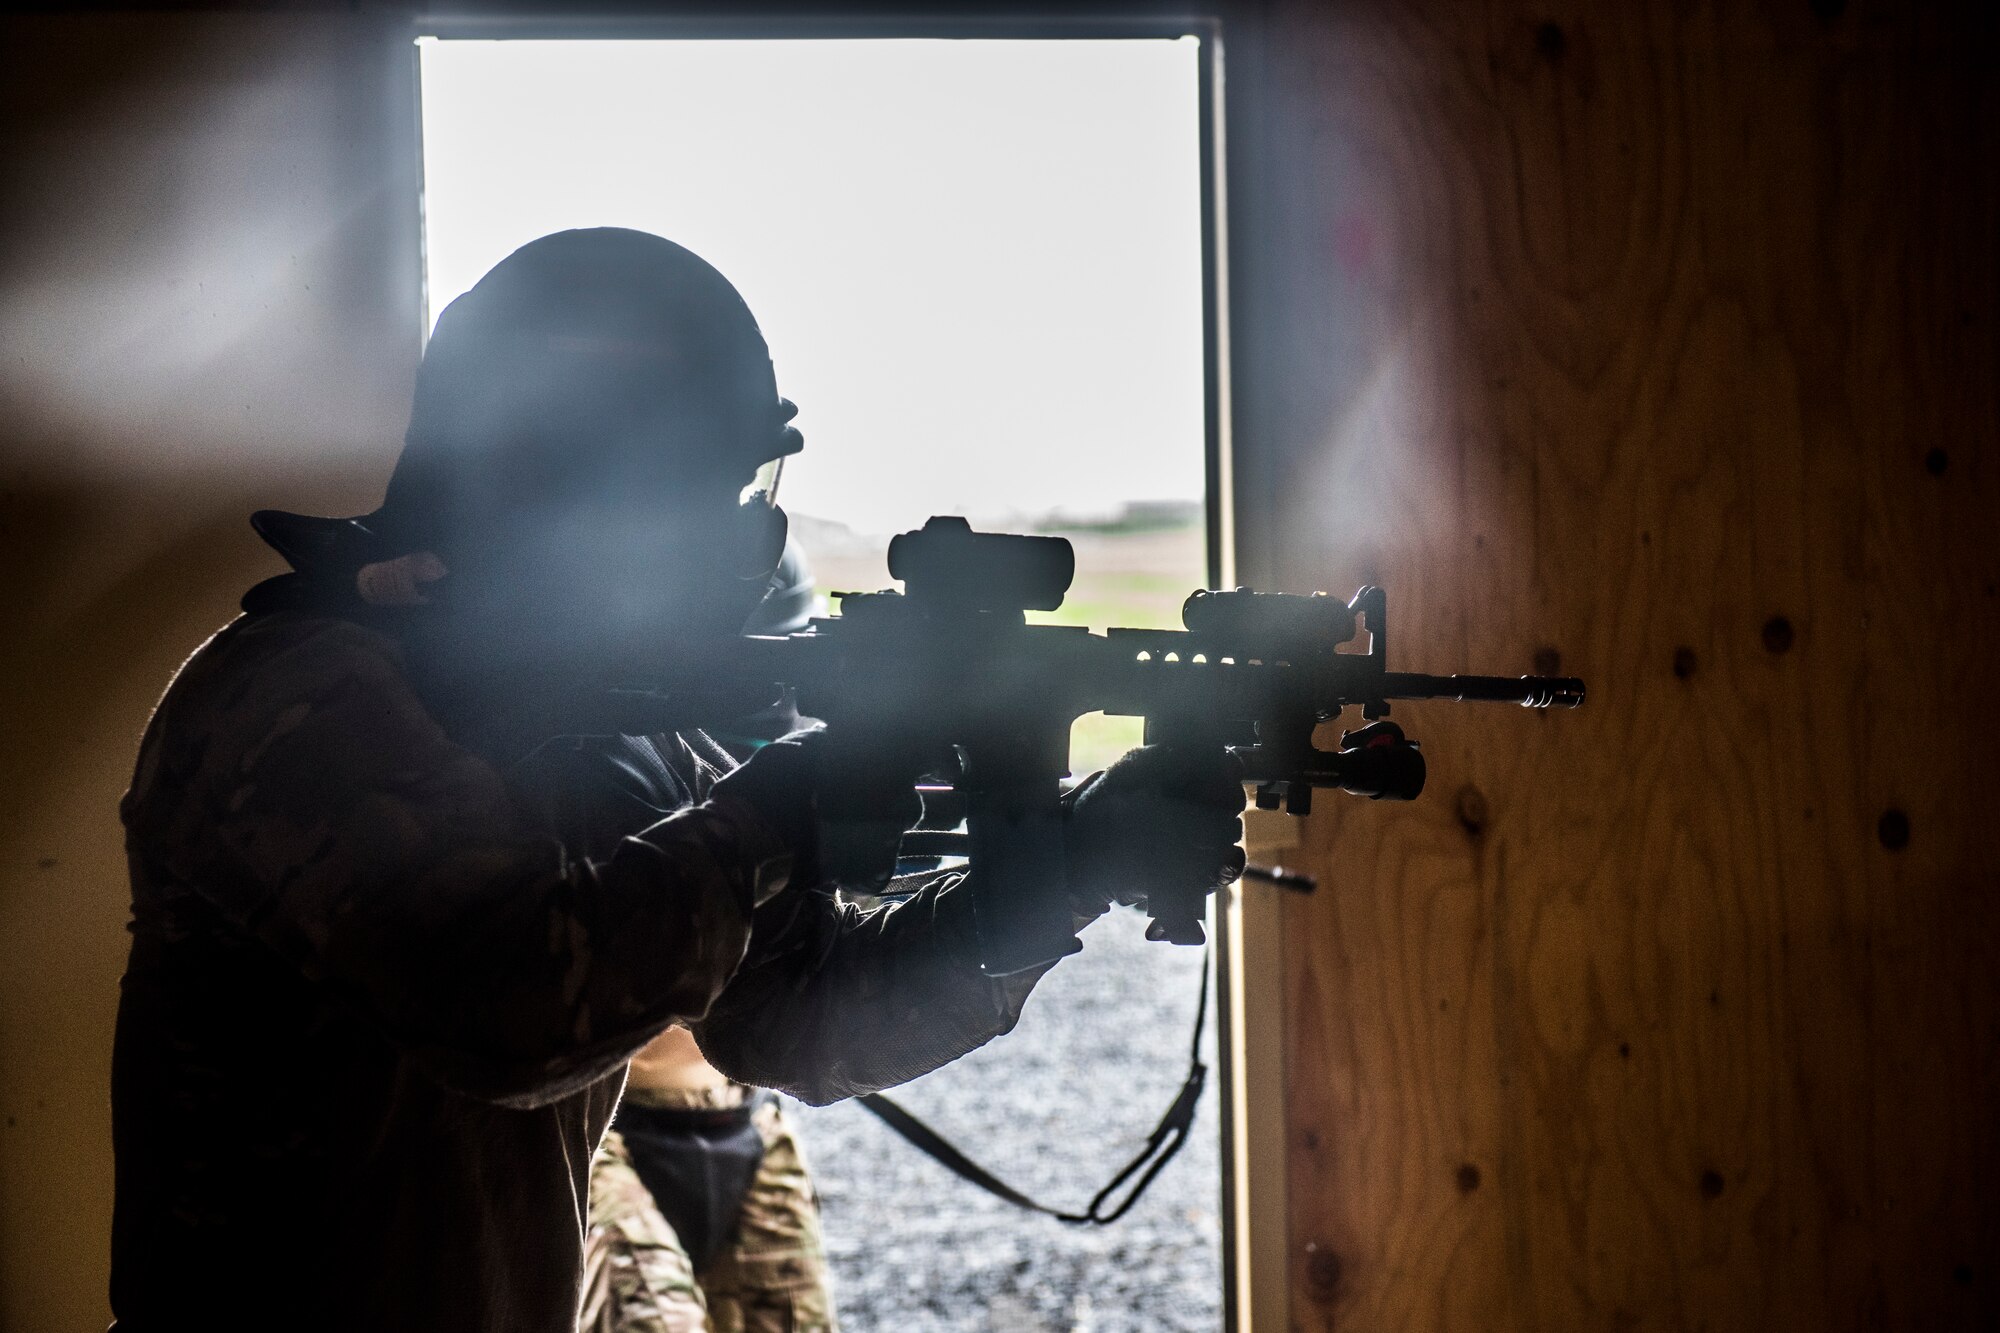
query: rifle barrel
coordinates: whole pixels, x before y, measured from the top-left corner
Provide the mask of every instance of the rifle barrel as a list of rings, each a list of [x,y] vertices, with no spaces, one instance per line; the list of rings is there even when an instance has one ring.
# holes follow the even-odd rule
[[[1508,702],[1536,708],[1557,707],[1573,708],[1581,705],[1585,696],[1585,684],[1580,678],[1543,676],[1506,677],[1471,675],[1438,676],[1415,673],[1386,672],[1383,678],[1383,697],[1390,699],[1450,699],[1460,701]]]

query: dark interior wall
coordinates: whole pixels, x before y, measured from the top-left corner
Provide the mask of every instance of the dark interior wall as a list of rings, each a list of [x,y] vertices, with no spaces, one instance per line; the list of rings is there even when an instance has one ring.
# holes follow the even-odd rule
[[[0,991],[0,1330],[65,1330],[103,1327],[111,1183],[107,1068],[128,898],[116,809],[150,707],[177,663],[228,618],[243,587],[276,567],[243,520],[266,504],[348,514],[372,506],[403,426],[419,337],[414,85],[405,28],[381,15],[7,18],[0,28],[0,569]]]
[[[1239,512],[1244,576],[1265,586],[1390,589],[1401,668],[1582,674],[1593,696],[1575,715],[1408,704],[1397,715],[1426,745],[1433,789],[1414,807],[1327,801],[1304,835],[1321,893],[1285,903],[1290,1316],[1301,1329],[1723,1329],[1992,1328],[1999,1319],[2000,1116],[2000,861],[1991,830],[2000,657],[1996,147],[1991,25],[1968,10],[1882,4],[1279,3],[1241,8],[1229,39]]]

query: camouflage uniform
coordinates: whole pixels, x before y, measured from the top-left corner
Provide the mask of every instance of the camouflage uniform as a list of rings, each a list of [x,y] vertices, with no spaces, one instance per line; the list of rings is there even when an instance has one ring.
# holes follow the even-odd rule
[[[117,1178],[111,1295],[122,1333],[186,1326],[546,1333],[575,1324],[591,1159],[611,1116],[629,1056],[670,1023],[688,1023],[709,1061],[730,1077],[820,1103],[902,1081],[949,1061],[1011,1027],[1034,978],[987,979],[976,971],[968,897],[948,875],[900,907],[865,914],[818,891],[785,890],[790,852],[755,807],[719,796],[656,820],[595,861],[558,836],[508,780],[529,753],[441,722],[449,696],[418,686],[404,635],[367,619],[287,610],[236,621],[191,658],[154,714],[124,806],[133,893],[132,949],[121,1000],[112,1079]],[[634,739],[613,765],[657,789],[674,778]]]
[[[700,1271],[635,1167],[627,1144],[616,1128],[610,1129],[592,1162],[584,1266],[582,1333],[836,1333],[816,1195],[799,1144],[774,1098],[755,1098],[751,1121],[764,1148],[727,1243]],[[664,790],[638,792],[628,770],[622,782],[604,782],[605,769],[618,763],[603,741],[543,747],[514,773],[515,786],[541,803],[545,817],[573,845],[596,860],[611,853],[618,840],[655,822],[675,795]],[[697,732],[690,738],[656,735],[634,743],[659,755],[665,768],[696,797],[706,797],[715,780],[736,763],[736,754]],[[707,1088],[627,1087],[623,1102],[676,1111],[741,1111],[755,1090],[731,1083]]]
[[[816,1198],[799,1143],[775,1101],[758,1105],[751,1118],[764,1144],[764,1155],[741,1210],[735,1235],[699,1275],[636,1171],[618,1131],[609,1132],[592,1165],[590,1229],[586,1244],[583,1333],[836,1333]],[[698,1091],[684,1094],[652,1094],[656,1103],[715,1104]],[[733,1087],[717,1091],[739,1095],[749,1090]]]
[[[688,1255],[634,1168],[622,1138],[615,1130],[608,1132],[592,1163],[589,1186],[589,1229],[586,1240],[580,1333],[710,1333],[707,1304]]]
[[[700,1275],[716,1333],[833,1333],[835,1326],[827,1264],[820,1232],[817,1200],[799,1143],[774,1101],[757,1109],[753,1119],[765,1144],[765,1157],[745,1199],[737,1236]]]

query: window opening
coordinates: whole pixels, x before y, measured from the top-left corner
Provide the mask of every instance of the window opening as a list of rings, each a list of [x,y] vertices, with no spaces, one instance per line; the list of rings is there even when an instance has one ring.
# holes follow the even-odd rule
[[[741,289],[769,339],[782,393],[798,402],[807,450],[786,463],[780,496],[825,596],[887,587],[886,540],[933,514],[962,514],[988,530],[1061,533],[1077,546],[1078,575],[1058,623],[1177,627],[1181,598],[1207,581],[1201,43],[1188,36],[1042,39],[422,40],[427,319],[519,244],[563,227],[617,225],[658,232],[707,257]],[[823,1220],[841,1315],[854,1328],[1217,1329],[1223,1313],[1218,1087],[1210,1087],[1187,1149],[1117,1227],[1084,1233],[1008,1208],[907,1147],[858,1107],[793,1108],[824,1202]],[[898,1098],[1020,1189],[1061,1200],[1125,1162],[1182,1080],[1202,951],[1143,942],[1143,917],[1118,909],[1085,933],[1086,950],[1045,979],[1013,1034],[896,1092]],[[1078,774],[1102,765],[1139,739],[1134,721],[1082,718],[1072,748]]]

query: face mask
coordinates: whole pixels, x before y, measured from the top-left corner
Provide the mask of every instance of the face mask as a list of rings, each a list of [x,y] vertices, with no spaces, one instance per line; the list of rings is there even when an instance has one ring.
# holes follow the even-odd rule
[[[638,504],[522,515],[497,539],[446,558],[451,572],[432,598],[462,632],[467,649],[483,656],[571,674],[642,678],[648,663],[708,639],[734,635],[762,599],[783,549],[787,521],[782,511],[759,496],[747,502],[657,510]]]

